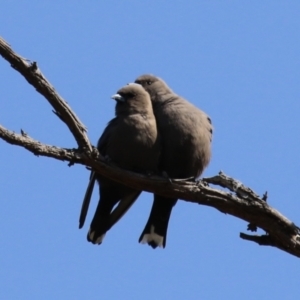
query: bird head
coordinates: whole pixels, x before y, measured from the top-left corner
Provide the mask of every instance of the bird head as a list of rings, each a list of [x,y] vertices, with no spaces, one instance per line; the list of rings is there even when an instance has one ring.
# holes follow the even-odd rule
[[[116,110],[116,114],[118,115],[123,113],[127,114],[136,113],[146,113],[149,109],[152,110],[151,101],[149,95],[141,85],[134,83],[132,83],[125,86],[118,90],[116,94],[114,94],[111,98],[117,101]]]
[[[145,90],[150,94],[151,100],[152,102],[156,102],[159,97],[157,96],[160,95],[171,93],[173,93],[172,91],[164,81],[160,78],[150,74],[146,74],[138,77],[135,81],[135,83],[142,85]]]

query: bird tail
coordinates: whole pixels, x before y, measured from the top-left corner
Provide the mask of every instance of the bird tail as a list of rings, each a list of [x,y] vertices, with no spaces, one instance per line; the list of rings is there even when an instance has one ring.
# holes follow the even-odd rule
[[[80,230],[83,226],[85,222],[86,217],[88,210],[91,198],[95,183],[96,179],[96,172],[92,171],[91,171],[89,184],[88,185],[85,195],[82,205],[80,214],[79,223],[79,228]]]
[[[110,215],[109,219],[108,228],[109,229],[117,223],[126,213],[133,204],[137,199],[141,193],[141,191],[138,191],[129,195],[128,195],[122,199],[120,201],[117,206],[112,212]]]
[[[138,241],[143,244],[146,243],[153,248],[160,247],[165,248],[166,244],[167,232],[168,225],[171,213],[173,207],[176,203],[177,199],[172,198],[168,198],[157,195],[155,195],[153,204],[148,221]]]
[[[137,199],[141,192],[142,191],[136,191],[128,195],[127,195],[120,200],[116,208],[111,212],[114,206],[104,206],[99,202],[87,236],[87,240],[95,244],[101,244],[104,238],[107,231],[111,229],[123,216]],[[107,203],[113,203],[112,201]]]

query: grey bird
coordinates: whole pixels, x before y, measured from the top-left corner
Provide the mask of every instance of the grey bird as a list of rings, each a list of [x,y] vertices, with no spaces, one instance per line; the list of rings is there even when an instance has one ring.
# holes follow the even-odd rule
[[[210,160],[211,154],[212,126],[210,118],[202,111],[186,100],[173,92],[163,80],[153,75],[142,75],[135,80],[136,83],[141,84],[150,95],[159,133],[162,141],[162,148],[160,168],[162,172],[165,172],[169,178],[191,178],[195,179],[200,176]],[[173,206],[177,203],[177,199],[164,197],[155,194],[153,204],[148,221],[139,239],[140,243],[147,243],[153,248],[160,247],[164,248],[166,244],[167,230],[169,220]]]
[[[116,117],[109,122],[98,142],[97,148],[102,155],[119,167],[136,172],[149,174],[157,172],[160,155],[160,140],[158,134],[156,123],[149,94],[145,91],[141,85],[133,83],[125,86],[111,97],[117,101],[115,112]],[[90,181],[82,207],[79,227],[82,227],[86,216],[95,180],[99,182],[100,199],[86,239],[94,244],[101,244],[106,233],[126,212],[138,197],[141,192],[111,180],[93,172],[92,171]],[[117,208],[112,213],[113,207],[118,204]]]

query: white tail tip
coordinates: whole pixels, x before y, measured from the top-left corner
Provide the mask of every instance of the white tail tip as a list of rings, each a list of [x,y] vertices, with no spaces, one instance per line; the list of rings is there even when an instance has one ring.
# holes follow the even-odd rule
[[[93,241],[94,244],[99,244],[97,245],[101,244],[105,236],[105,233],[100,236],[95,240],[97,241],[94,241],[94,239],[95,231],[91,231],[91,229],[90,229],[88,234],[91,241]]]
[[[144,234],[142,239],[140,243],[145,244],[147,243],[148,244],[154,243],[159,247],[163,248],[163,245],[164,237],[159,235],[158,234],[154,232],[154,226],[152,225],[151,224],[150,233]]]

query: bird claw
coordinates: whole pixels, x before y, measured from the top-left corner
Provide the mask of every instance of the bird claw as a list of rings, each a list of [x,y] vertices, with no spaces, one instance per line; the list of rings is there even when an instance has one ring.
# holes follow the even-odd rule
[[[209,187],[209,183],[201,179],[197,179],[195,182],[197,186],[200,185],[202,185],[206,187]]]
[[[170,178],[166,172],[164,170],[162,173],[162,176],[168,180],[171,184],[174,182],[184,182],[191,181],[195,182],[195,177],[191,176],[192,177],[182,178]]]
[[[107,163],[109,163],[113,160],[107,155],[105,155],[104,157],[104,161]]]
[[[145,172],[145,175],[151,177],[151,176],[155,176],[157,173],[153,171],[148,170],[148,171]]]
[[[172,179],[168,176],[167,172],[163,171],[162,172],[162,176],[168,180],[170,184],[171,183],[172,185]]]
[[[175,182],[180,182],[191,181],[195,182],[195,178],[192,176],[192,177],[185,178],[175,179],[171,179]]]

